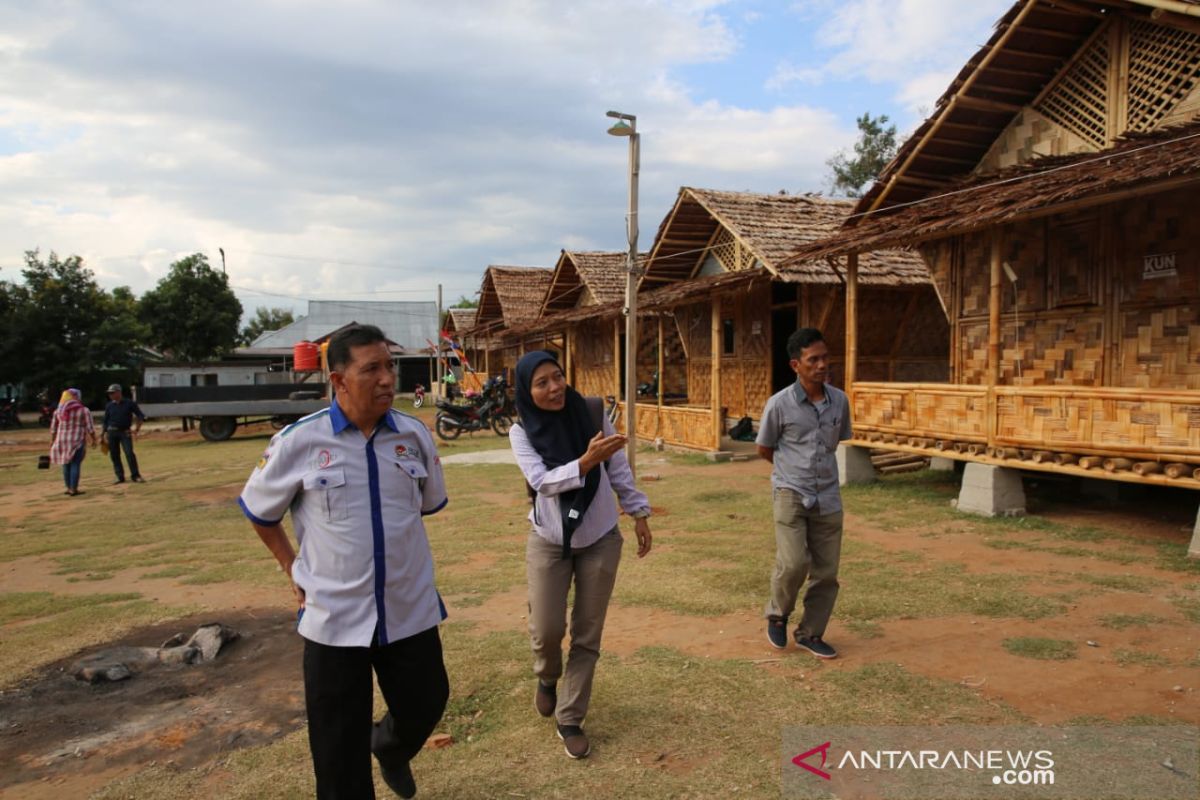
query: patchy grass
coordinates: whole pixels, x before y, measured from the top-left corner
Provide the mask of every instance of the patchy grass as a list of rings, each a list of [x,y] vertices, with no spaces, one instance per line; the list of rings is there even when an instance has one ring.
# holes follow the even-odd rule
[[[1075,580],[1095,586],[1118,591],[1144,593],[1164,585],[1164,581],[1152,577],[1131,575],[1116,575],[1093,572],[1076,572],[1071,577]]]
[[[1161,655],[1156,653],[1121,648],[1115,651],[1114,658],[1120,666],[1160,667],[1170,665],[1170,660]]]
[[[1077,646],[1074,642],[1049,638],[1027,637],[1006,638],[1003,642],[1004,649],[1013,655],[1040,660],[1052,660],[1057,661],[1073,659],[1077,657]]]
[[[1145,627],[1166,622],[1164,618],[1151,614],[1108,614],[1100,617],[1098,622],[1105,627],[1117,630],[1124,630],[1131,627]]]

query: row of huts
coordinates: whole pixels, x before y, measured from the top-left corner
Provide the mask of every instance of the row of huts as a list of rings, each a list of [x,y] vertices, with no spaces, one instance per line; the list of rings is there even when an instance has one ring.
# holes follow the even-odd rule
[[[995,465],[1200,488],[1200,2],[1189,0],[1017,0],[871,188],[857,201],[788,194],[762,195],[683,187],[640,263],[638,382],[661,378],[636,415],[638,435],[700,450],[720,450],[727,425],[745,415],[757,419],[768,396],[794,380],[785,350],[786,338],[798,325],[819,327],[831,345],[834,381],[852,395],[855,446],[893,449]],[[456,311],[450,323],[477,367],[493,374],[508,368],[528,349],[559,350],[570,380],[584,394],[623,396],[625,254],[563,251],[552,268],[488,266],[473,319]]]

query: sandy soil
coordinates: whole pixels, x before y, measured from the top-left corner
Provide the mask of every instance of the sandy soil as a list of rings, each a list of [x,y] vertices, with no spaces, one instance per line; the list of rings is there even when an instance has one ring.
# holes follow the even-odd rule
[[[1196,585],[1196,579],[1144,563],[1121,564],[1099,559],[1060,558],[1021,549],[993,550],[974,537],[955,535],[953,524],[939,531],[885,531],[849,513],[846,534],[893,552],[919,551],[929,565],[952,562],[978,572],[1046,575],[1055,579],[1044,591],[1082,590],[1065,614],[1034,622],[966,616],[880,622],[878,635],[867,638],[840,625],[836,615],[828,636],[842,654],[835,662],[820,662],[792,648],[782,652],[768,646],[758,608],[708,619],[622,605],[618,594],[606,625],[605,650],[626,656],[647,645],[666,645],[699,658],[744,659],[770,671],[787,659],[806,659],[813,671],[854,669],[872,662],[897,662],[912,672],[965,685],[986,699],[1009,704],[1038,722],[1050,724],[1089,714],[1117,720],[1141,714],[1200,722],[1200,629],[1183,617],[1167,598]],[[50,666],[37,679],[0,695],[0,797],[55,798],[79,796],[150,763],[170,761],[185,767],[210,763],[228,749],[260,744],[299,728],[304,722],[299,647],[286,589],[183,585],[172,579],[147,579],[133,569],[101,581],[69,582],[52,560],[34,557],[0,564],[0,583],[6,591],[48,591],[66,594],[133,590],[165,603],[192,603],[212,610],[200,616],[140,630],[113,644],[157,646],[170,635],[217,619],[243,634],[214,664],[192,667],[160,667],[121,684],[92,687],[71,679],[68,667],[80,654]],[[1053,485],[1031,492],[1031,506],[1048,519],[1105,528],[1144,542],[1180,541],[1195,514],[1194,497],[1143,500],[1135,494],[1116,506],[1084,502]],[[477,623],[475,629],[525,631],[526,589],[518,585],[478,606],[458,607],[447,597],[453,620]],[[1079,644],[1078,658],[1052,664],[1008,654],[1001,641],[1018,635],[1066,639]],[[35,513],[51,517],[71,499],[47,493],[44,485],[13,488],[0,511],[6,524]],[[1089,574],[1153,578],[1156,588],[1146,593],[1101,591],[1071,576],[1085,571]],[[1164,621],[1117,631],[1100,625],[1102,616],[1116,614],[1152,614]],[[193,503],[227,504],[236,496],[241,482],[187,494]],[[1117,650],[1153,653],[1170,662],[1165,666],[1121,665]],[[493,554],[480,554],[445,570],[461,574],[486,571],[496,561]],[[648,472],[713,475],[713,467],[675,466],[650,458]],[[731,476],[767,476],[767,465],[751,461],[721,466]],[[1129,543],[1113,540],[1079,545],[1095,552],[1118,552]],[[658,543],[670,546],[670,521],[659,510]],[[854,584],[844,581],[842,592],[855,592]],[[114,503],[115,495],[92,499]],[[20,443],[34,453],[40,445]]]

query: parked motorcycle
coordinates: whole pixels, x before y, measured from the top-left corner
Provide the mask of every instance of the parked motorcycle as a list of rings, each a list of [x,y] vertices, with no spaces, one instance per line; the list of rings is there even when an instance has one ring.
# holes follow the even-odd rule
[[[0,403],[0,429],[21,428],[21,423],[17,411],[16,401],[12,398],[4,398]]]
[[[413,404],[414,408],[420,408],[423,406],[425,397],[425,388],[423,384],[417,383],[414,390]]]
[[[55,410],[55,406],[52,406],[47,403],[42,403],[40,407],[40,411],[38,419],[38,424],[42,427],[49,427],[53,418]]]
[[[504,406],[509,398],[493,383],[485,392],[466,404],[454,403],[448,400],[440,398],[436,400],[436,405],[439,410],[435,419],[435,430],[439,436],[445,440],[453,440],[464,432],[472,432],[489,428],[501,436],[507,436],[513,423],[513,416],[504,412]]]

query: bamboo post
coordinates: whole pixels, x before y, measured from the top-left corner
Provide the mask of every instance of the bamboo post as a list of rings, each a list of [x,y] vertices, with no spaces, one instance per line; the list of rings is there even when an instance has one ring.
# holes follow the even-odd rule
[[[1078,465],[1084,469],[1103,468],[1104,458],[1100,456],[1084,456],[1078,459]]]
[[[657,400],[658,409],[657,413],[656,434],[661,437],[662,433],[662,412],[664,393],[664,346],[665,338],[663,317],[660,313],[657,319]]]
[[[484,365],[485,379],[490,376],[490,362],[491,342],[490,337],[484,339]]]
[[[620,351],[621,319],[617,318],[614,322],[613,335],[613,379],[614,381],[612,395],[619,400],[621,395],[621,371],[622,361]]]
[[[1164,468],[1164,473],[1170,478],[1177,478],[1186,477],[1191,474],[1194,469],[1192,465],[1180,463],[1168,463]]]
[[[1135,474],[1144,475],[1156,474],[1162,471],[1162,463],[1151,461],[1136,462],[1132,466],[1132,470]]]
[[[721,388],[720,377],[721,355],[721,301],[719,297],[714,295],[711,301],[711,395],[712,426],[714,451],[720,451],[723,431],[723,422],[721,408]]]
[[[1113,472],[1129,470],[1133,464],[1132,460],[1125,458],[1108,458],[1103,461],[1103,468],[1109,472]]]
[[[568,384],[574,387],[575,383],[573,369],[572,341],[571,332],[572,328],[569,325],[563,332],[564,367]]]
[[[853,401],[854,383],[856,379],[857,353],[857,319],[858,253],[852,252],[847,255],[846,284],[845,336],[845,367],[844,388],[849,397],[852,407]],[[903,332],[898,332],[901,337]]]
[[[994,441],[998,430],[996,387],[999,381],[1000,369],[1001,341],[1000,315],[1001,309],[1002,269],[1002,250],[1003,244],[1002,229],[998,226],[991,229],[989,301],[988,356],[987,385],[988,389],[988,414],[987,437],[990,446]]]

